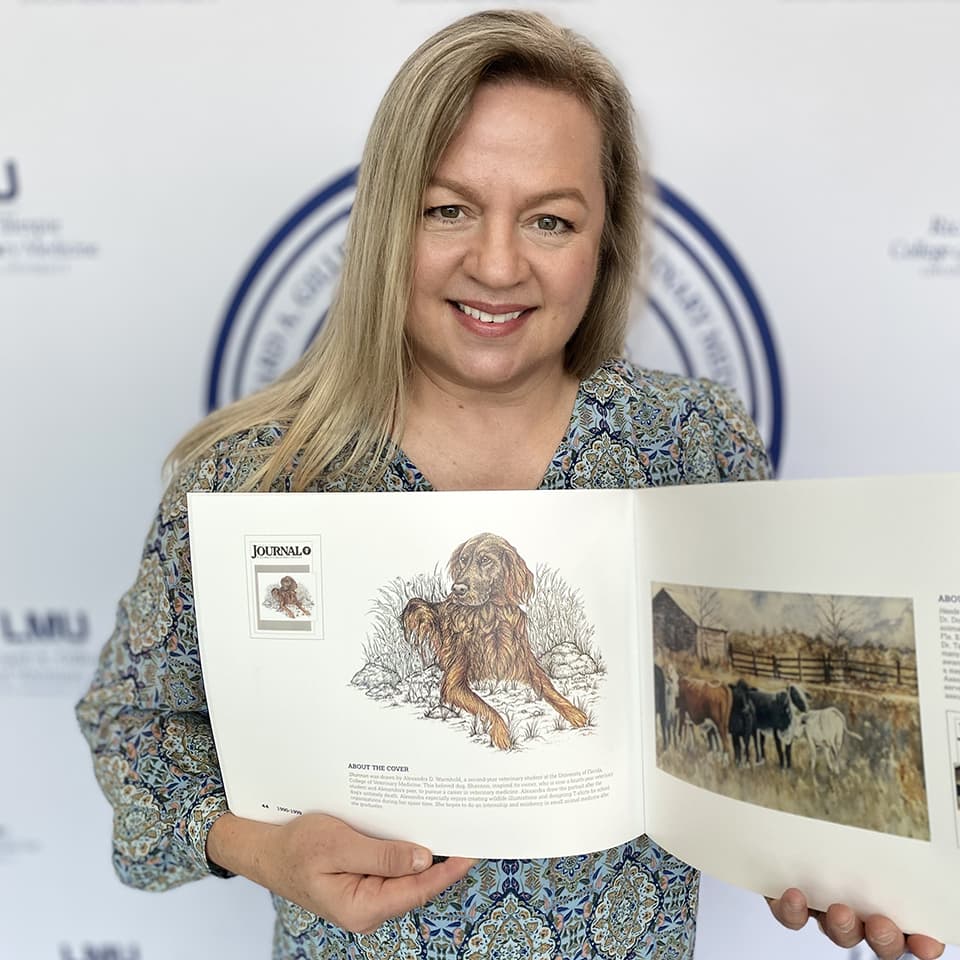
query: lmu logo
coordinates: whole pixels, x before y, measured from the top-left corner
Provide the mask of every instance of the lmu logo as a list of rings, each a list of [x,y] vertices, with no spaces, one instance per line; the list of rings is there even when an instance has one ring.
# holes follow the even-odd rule
[[[122,946],[114,944],[84,944],[76,952],[70,945],[60,944],[60,960],[140,960],[141,956],[139,947],[135,945]]]
[[[81,611],[73,615],[65,611],[28,611],[19,617],[11,611],[0,610],[0,637],[5,643],[18,644],[64,641],[72,643],[84,643],[90,635],[90,626],[87,614]]]
[[[0,201],[11,201],[17,196],[19,189],[17,170],[14,161],[8,160],[0,170]]]

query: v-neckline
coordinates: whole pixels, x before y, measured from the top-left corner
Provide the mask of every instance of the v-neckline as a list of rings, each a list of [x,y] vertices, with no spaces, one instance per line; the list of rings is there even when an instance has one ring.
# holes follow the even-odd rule
[[[530,489],[539,490],[543,489],[551,470],[553,464],[571,444],[579,416],[583,391],[583,386],[586,381],[581,381],[578,385],[567,426],[565,431],[547,464],[544,473],[536,487]],[[413,489],[423,492],[438,492],[431,482],[399,445],[396,448],[395,463],[406,476],[412,474],[420,480]]]

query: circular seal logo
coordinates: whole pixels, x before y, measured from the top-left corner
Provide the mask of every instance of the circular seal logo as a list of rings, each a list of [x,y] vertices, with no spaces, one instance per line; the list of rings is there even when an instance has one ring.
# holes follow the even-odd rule
[[[627,354],[636,364],[697,377],[706,377],[734,388],[761,431],[775,467],[781,455],[783,403],[779,365],[767,318],[755,289],[730,247],[700,213],[674,191],[659,181],[654,206],[653,248],[645,299],[638,289],[627,341]],[[208,406],[211,410],[269,384],[300,357],[325,320],[342,264],[345,233],[356,185],[356,170],[351,170],[307,199],[279,225],[247,267],[231,297],[217,337],[208,390]]]

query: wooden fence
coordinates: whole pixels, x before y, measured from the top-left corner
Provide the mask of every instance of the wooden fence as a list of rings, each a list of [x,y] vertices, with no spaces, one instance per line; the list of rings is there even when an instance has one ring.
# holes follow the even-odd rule
[[[728,650],[730,664],[733,670],[743,674],[817,684],[845,684],[853,686],[894,686],[909,692],[917,692],[917,672],[915,668],[901,664],[899,660],[892,663],[878,663],[852,657],[847,651],[836,654],[810,655],[784,655],[764,654],[749,650],[735,648],[731,643]]]

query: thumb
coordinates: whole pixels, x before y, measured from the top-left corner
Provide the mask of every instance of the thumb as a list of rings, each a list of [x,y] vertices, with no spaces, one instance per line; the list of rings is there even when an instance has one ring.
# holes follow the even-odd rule
[[[432,865],[432,852],[423,846],[403,841],[382,840],[357,834],[350,845],[349,849],[344,851],[348,855],[339,866],[343,872],[383,877],[399,877],[422,872]]]
[[[771,911],[778,921],[786,927],[796,930],[804,926],[809,918],[809,913],[806,899],[800,891],[794,888],[790,888],[778,899],[766,898]]]
[[[380,875],[386,877],[391,877],[419,873],[431,866],[433,859],[431,851],[422,846],[406,842],[394,841],[379,841],[380,845],[379,858],[382,868]]]

